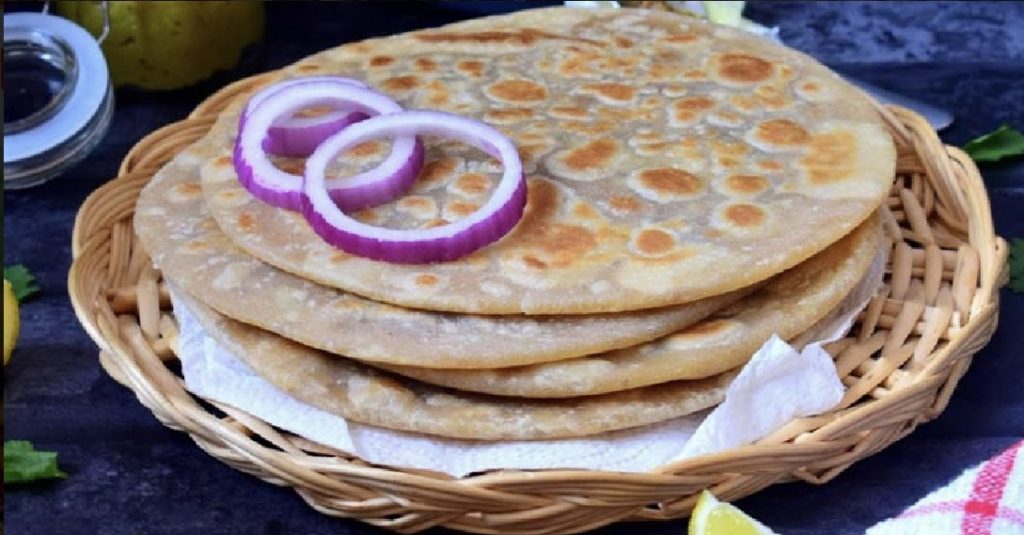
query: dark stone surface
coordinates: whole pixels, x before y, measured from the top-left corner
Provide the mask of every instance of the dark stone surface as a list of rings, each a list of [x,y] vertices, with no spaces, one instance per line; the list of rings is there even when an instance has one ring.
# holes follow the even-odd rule
[[[382,533],[357,522],[329,518],[315,513],[290,490],[271,486],[227,467],[202,452],[186,435],[166,429],[125,389],[108,378],[96,361],[96,347],[78,325],[66,296],[66,276],[70,261],[69,237],[75,211],[88,193],[113,176],[121,157],[140,137],[162,125],[181,118],[207,94],[243,74],[275,68],[337,43],[438,24],[517,4],[513,2],[480,3],[448,2],[439,4],[357,3],[344,4],[272,3],[266,45],[240,68],[189,90],[156,94],[120,91],[113,130],[94,155],[62,178],[27,191],[5,193],[4,264],[25,263],[38,276],[43,292],[22,307],[22,332],[16,354],[4,374],[5,439],[27,439],[61,453],[61,464],[71,477],[64,481],[7,489],[3,508],[7,534],[245,534]],[[879,3],[774,2],[753,4],[748,12],[754,19],[780,25],[782,38],[845,73],[954,109],[958,120],[942,137],[957,145],[1006,121],[1024,128],[1024,5],[1018,2]],[[787,483],[740,501],[739,505],[782,534],[854,534],[895,513],[964,470],[1024,436],[1024,367],[1020,363],[1024,297],[1003,291],[1001,326],[992,342],[978,356],[941,417],[890,448],[852,467],[825,487]],[[985,166],[997,229],[1004,236],[1024,236],[1024,162]],[[685,532],[684,521],[664,524],[622,525],[599,531],[608,534]]]

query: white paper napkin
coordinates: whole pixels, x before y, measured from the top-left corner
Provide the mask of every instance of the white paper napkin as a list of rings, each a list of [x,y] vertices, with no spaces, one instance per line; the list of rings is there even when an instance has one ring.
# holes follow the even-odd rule
[[[275,426],[374,463],[439,471],[457,477],[489,469],[544,469],[567,468],[638,472],[648,471],[669,462],[751,443],[771,433],[793,418],[825,412],[837,404],[845,391],[830,356],[820,347],[825,343],[844,336],[857,314],[881,284],[885,259],[880,253],[869,272],[842,304],[812,330],[806,340],[819,340],[798,351],[775,336],[758,350],[727,390],[726,400],[715,409],[649,426],[579,439],[490,443],[448,439],[391,430],[355,423],[297,401],[262,379],[210,337],[180,301],[172,300],[180,326],[179,349],[186,386],[194,394],[238,408]]]

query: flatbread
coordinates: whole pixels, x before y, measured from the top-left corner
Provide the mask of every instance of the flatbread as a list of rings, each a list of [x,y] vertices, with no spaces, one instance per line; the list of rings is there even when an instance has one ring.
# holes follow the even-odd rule
[[[391,264],[343,254],[316,236],[301,217],[256,200],[238,185],[230,160],[240,101],[218,121],[211,139],[218,154],[203,169],[203,188],[217,222],[236,244],[272,265],[314,281],[389,303],[435,310],[493,314],[602,313],[678,304],[747,287],[802,262],[853,230],[879,206],[889,190],[895,166],[895,145],[868,100],[831,71],[805,55],[749,34],[669,13],[646,10],[586,10],[555,8],[526,11],[347,45],[312,56],[286,69],[285,76],[331,73],[359,78],[410,108],[439,109],[477,118],[504,130],[517,144],[529,177],[528,211],[515,230],[498,242],[460,260],[428,265]],[[425,227],[464,217],[489,196],[499,177],[497,162],[460,144],[427,137],[429,163],[411,194],[395,202],[357,214],[363,221],[394,228]],[[379,140],[350,151],[336,167],[340,177],[364,168],[387,153],[387,142]],[[408,280],[429,274],[429,286],[409,286]],[[301,160],[282,163],[301,170]]]
[[[352,360],[338,358],[220,315],[180,290],[174,294],[184,301],[210,336],[274,386],[302,402],[353,421],[381,427],[453,438],[481,440],[533,440],[577,437],[642,426],[693,413],[721,402],[728,384],[735,374],[728,373],[700,381],[684,381],[603,396],[561,400],[524,400],[483,396],[444,389],[394,377]]]
[[[809,260],[776,277],[754,294],[718,312],[711,317],[680,332],[655,341],[602,354],[576,359],[516,368],[492,370],[431,370],[407,367],[386,367],[392,371],[430,383],[471,391],[502,395],[533,397],[569,397],[613,392],[676,380],[704,378],[744,364],[761,345],[774,333],[787,340],[808,329],[835,308],[866,274],[880,247],[881,227],[878,217],[872,217],[851,234]]]
[[[233,245],[210,217],[198,186],[199,163],[204,161],[210,147],[201,139],[166,165],[142,191],[136,209],[135,227],[142,243],[166,277],[223,314],[319,349],[364,360],[429,368],[489,368],[514,366],[575,357],[649,341],[690,325],[742,296],[746,290],[668,308],[591,316],[479,316],[411,310],[372,301],[335,289],[315,284],[261,262]],[[419,274],[406,281],[411,287],[421,283]]]

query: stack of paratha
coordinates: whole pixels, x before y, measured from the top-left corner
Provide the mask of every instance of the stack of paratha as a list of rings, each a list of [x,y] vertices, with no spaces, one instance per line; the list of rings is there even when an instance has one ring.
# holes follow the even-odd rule
[[[733,374],[773,332],[788,340],[802,333],[837,306],[867,271],[880,246],[881,227],[874,213],[889,192],[896,157],[892,141],[870,104],[832,72],[800,53],[739,32],[659,11],[542,9],[352,44],[310,57],[282,71],[281,78],[330,73],[359,79],[410,109],[439,109],[481,120],[503,130],[516,144],[528,175],[528,201],[524,217],[506,237],[460,260],[434,264],[393,264],[350,255],[322,241],[299,214],[264,204],[239,185],[230,156],[244,99],[223,114],[208,136],[177,156],[144,190],[137,205],[135,230],[165,277],[211,335],[265,379],[301,401],[361,423],[446,437],[488,440],[574,437],[651,424],[718,404]],[[479,208],[496,185],[501,167],[483,153],[451,141],[426,137],[427,162],[412,191],[394,202],[356,213],[357,220],[391,228],[422,228],[457,220]],[[343,177],[372,166],[388,154],[388,139],[358,145],[340,157],[330,172]],[[302,169],[302,159],[278,158],[279,168]]]

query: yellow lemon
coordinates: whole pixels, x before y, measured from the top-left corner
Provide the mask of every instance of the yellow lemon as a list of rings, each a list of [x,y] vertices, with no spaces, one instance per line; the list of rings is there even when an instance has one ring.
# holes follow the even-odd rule
[[[688,529],[688,535],[773,535],[772,531],[734,506],[717,500],[709,491],[705,490],[701,495],[692,514]]]
[[[11,285],[5,278],[4,283],[3,318],[4,326],[3,348],[4,354],[4,364],[6,365],[14,348],[18,335],[20,325],[18,304]]]

